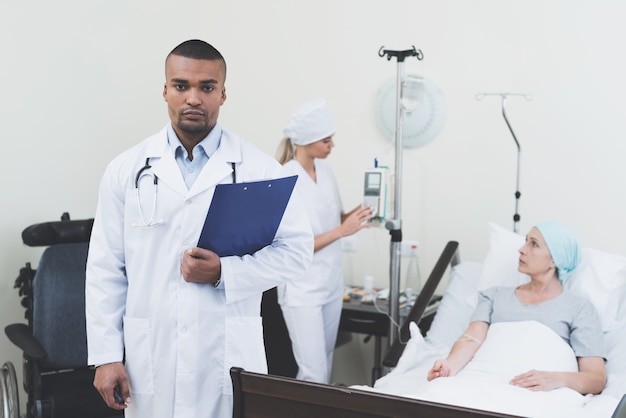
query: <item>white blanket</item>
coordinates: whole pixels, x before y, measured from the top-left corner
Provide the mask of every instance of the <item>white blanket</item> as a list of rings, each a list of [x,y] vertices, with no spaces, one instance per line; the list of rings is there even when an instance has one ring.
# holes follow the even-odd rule
[[[584,396],[568,388],[536,392],[508,384],[514,376],[533,369],[556,371],[577,371],[577,361],[571,348],[549,328],[535,321],[523,322],[499,323],[491,325],[486,339],[470,363],[454,377],[440,378],[428,383],[426,376],[434,361],[447,355],[448,348],[427,343],[420,335],[415,324],[411,324],[411,339],[407,345],[398,365],[394,370],[376,382],[373,388],[363,387],[358,388],[437,402],[530,417],[586,417],[593,418],[610,417],[620,400],[609,395]]]

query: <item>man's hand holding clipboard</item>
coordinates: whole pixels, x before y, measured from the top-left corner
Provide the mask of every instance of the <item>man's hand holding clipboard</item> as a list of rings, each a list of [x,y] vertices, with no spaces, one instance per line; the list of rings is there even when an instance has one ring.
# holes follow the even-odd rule
[[[297,176],[245,183],[218,184],[206,217],[197,247],[188,249],[183,255],[181,270],[185,281],[195,283],[211,283],[216,287],[220,285],[221,271],[220,257],[236,255],[241,256],[254,253],[272,243],[297,180]]]

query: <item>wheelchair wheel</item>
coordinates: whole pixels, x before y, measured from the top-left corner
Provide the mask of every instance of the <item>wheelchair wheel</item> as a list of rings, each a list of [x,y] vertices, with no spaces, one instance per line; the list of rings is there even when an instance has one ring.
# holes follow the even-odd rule
[[[2,398],[2,412],[3,414],[0,418],[20,418],[19,411],[19,406],[18,385],[14,365],[10,362],[6,362],[2,367],[2,375],[0,381],[1,391],[0,395]]]

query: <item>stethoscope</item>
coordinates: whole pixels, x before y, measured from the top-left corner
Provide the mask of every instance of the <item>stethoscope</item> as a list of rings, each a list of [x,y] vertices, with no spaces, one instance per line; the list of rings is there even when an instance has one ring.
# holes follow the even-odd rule
[[[133,226],[146,227],[151,227],[163,223],[163,218],[155,221],[154,218],[156,211],[158,184],[158,176],[155,174],[148,171],[152,167],[149,163],[150,157],[147,157],[144,166],[138,170],[135,179],[135,189],[137,197],[137,201],[141,223],[133,223]],[[154,190],[152,209],[148,222],[145,219],[143,209],[141,204],[139,183],[141,179],[146,176],[153,178]]]
[[[138,170],[135,179],[135,188],[140,218],[141,218],[141,223],[133,223],[133,226],[144,227],[152,227],[164,223],[163,219],[154,220],[156,210],[158,186],[158,177],[156,174],[149,172],[152,167],[149,163],[150,157],[146,157],[145,165]],[[146,222],[144,215],[143,209],[141,204],[139,183],[141,179],[146,176],[153,178],[152,182],[154,185],[154,191],[152,209],[149,219]],[[232,182],[236,184],[236,166],[235,162],[231,162],[232,170]]]

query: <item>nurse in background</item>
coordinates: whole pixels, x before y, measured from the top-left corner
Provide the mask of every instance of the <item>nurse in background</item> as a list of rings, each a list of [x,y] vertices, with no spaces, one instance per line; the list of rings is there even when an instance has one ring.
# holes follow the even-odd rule
[[[325,161],[334,146],[333,138],[335,126],[331,113],[324,100],[318,99],[303,104],[292,114],[283,131],[285,137],[281,143],[279,151],[279,161],[289,173],[299,175],[296,188],[305,203],[314,235],[314,254],[311,266],[301,277],[295,278],[278,288],[278,301],[281,306],[291,341],[295,359],[298,365],[298,379],[329,384],[334,349],[341,313],[344,288],[342,269],[342,255],[341,238],[353,234],[370,225],[369,220],[373,217],[371,208],[359,206],[348,213],[344,213],[335,177],[330,165]]]

